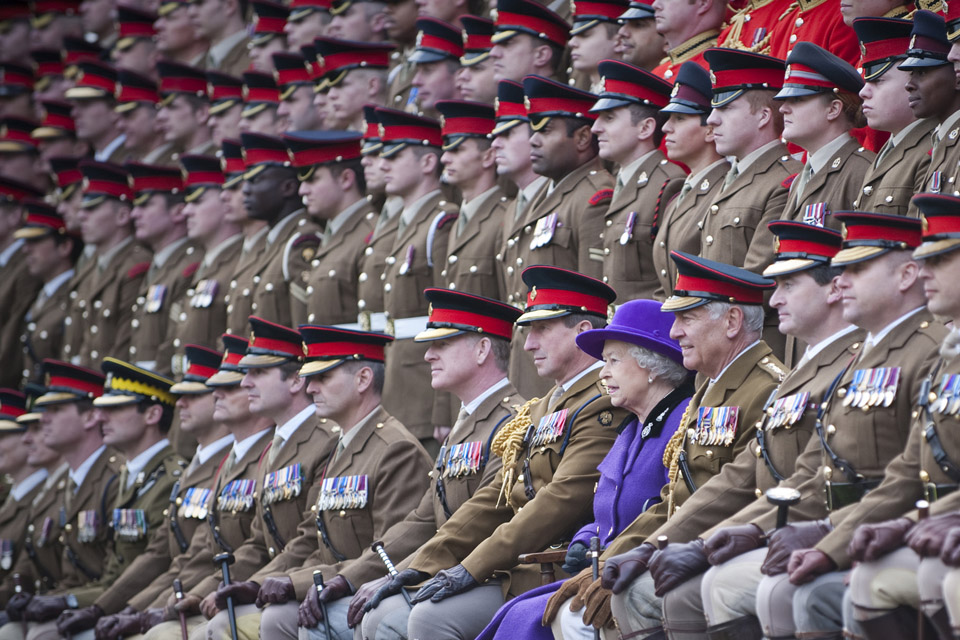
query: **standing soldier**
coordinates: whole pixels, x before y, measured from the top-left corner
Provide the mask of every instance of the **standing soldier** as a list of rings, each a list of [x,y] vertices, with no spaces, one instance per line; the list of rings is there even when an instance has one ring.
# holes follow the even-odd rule
[[[207,119],[206,124],[210,131],[211,141],[215,149],[220,150],[225,139],[235,139],[239,137],[240,130],[239,126],[243,108],[243,83],[242,79],[215,71],[206,71],[207,94],[210,105],[207,112]]]
[[[462,31],[450,24],[430,17],[422,17],[416,21],[417,34],[415,50],[408,59],[417,66],[411,82],[417,97],[416,101],[417,113],[431,117],[439,117],[436,105],[438,101],[458,98],[455,85],[455,78],[463,51]]]
[[[74,105],[71,114],[75,122],[78,139],[87,142],[94,152],[94,159],[98,161],[122,162],[128,154],[123,146],[124,140],[123,135],[118,133],[118,123],[119,117],[114,110],[117,73],[115,68],[105,63],[94,60],[83,60],[77,64],[80,71],[77,77],[76,84],[65,92],[64,97]]]
[[[158,129],[163,132],[165,142],[172,146],[174,161],[184,154],[201,154],[212,155],[215,150],[212,146],[209,129],[206,125],[209,107],[206,76],[204,71],[194,67],[161,59],[156,65],[160,78],[159,90],[161,97],[156,120]]]
[[[387,68],[389,64],[389,54],[393,49],[392,45],[381,43],[354,42],[327,38],[318,38],[314,43],[317,59],[323,59],[323,80],[326,91],[326,103],[324,111],[324,126],[333,129],[348,129],[360,132],[365,131],[364,105],[369,103],[380,105],[384,103],[387,87]]]
[[[303,55],[296,53],[277,52],[273,54],[272,60],[277,72],[277,82],[281,92],[280,96],[281,102],[277,109],[278,125],[281,131],[320,130],[323,124],[322,116],[318,110],[313,107],[314,83]]]
[[[463,41],[464,53],[460,60],[460,67],[455,80],[457,92],[465,100],[493,104],[497,96],[497,85],[490,53],[492,46],[493,23],[490,19],[470,15],[460,17],[463,28]]]
[[[282,123],[277,114],[281,98],[277,82],[273,74],[259,71],[244,71],[243,76],[243,89],[244,103],[239,124],[240,131],[245,131],[272,136],[280,136],[282,132]]]
[[[122,69],[118,71],[118,88],[115,93],[116,105],[113,111],[119,115],[117,124],[118,130],[124,135],[123,146],[130,158],[149,164],[173,165],[174,145],[164,140],[164,133],[157,126],[158,109],[161,101],[156,82],[153,78],[130,71]]]
[[[588,86],[591,92],[600,93],[604,90],[600,84],[605,73],[599,69],[600,61],[615,57],[616,35],[620,27],[618,23],[619,16],[628,8],[628,0],[573,0],[571,4],[573,8],[573,24],[568,45],[570,51],[571,71],[581,86]]]
[[[655,10],[651,4],[635,0],[631,0],[627,9],[618,17],[619,28],[616,39],[615,52],[623,61],[646,70],[652,70],[659,65],[663,57],[666,43],[662,35],[658,32],[655,17]]]
[[[494,76],[497,81],[509,80],[520,83],[527,75],[536,75],[549,78],[556,78],[563,73],[564,49],[568,41],[570,26],[560,15],[535,0],[498,0],[496,4],[496,16],[490,58],[493,62]]]

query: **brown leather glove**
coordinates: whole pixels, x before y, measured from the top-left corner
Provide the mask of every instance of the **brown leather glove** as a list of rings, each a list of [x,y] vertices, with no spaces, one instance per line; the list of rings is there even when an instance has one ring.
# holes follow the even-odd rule
[[[708,538],[705,542],[705,550],[710,564],[716,566],[742,554],[760,548],[765,542],[764,533],[760,527],[751,523],[732,526],[722,528]]]
[[[585,569],[573,577],[563,582],[558,590],[551,595],[546,605],[542,619],[543,626],[549,626],[559,612],[564,603],[572,598],[570,610],[575,611],[580,610],[584,603],[581,595],[593,580],[591,569]]]
[[[704,541],[697,539],[687,543],[671,544],[654,554],[650,561],[649,569],[655,585],[655,594],[660,597],[691,578],[701,573],[710,567],[704,548]]]
[[[611,602],[612,592],[608,589],[604,588],[601,580],[597,579],[591,582],[583,594],[584,607],[583,622],[598,629],[602,629],[613,624],[613,618],[611,610]]]
[[[291,579],[288,575],[287,576],[271,577],[266,578],[260,588],[255,601],[256,606],[262,610],[267,604],[283,604],[296,598],[295,588]]]
[[[627,552],[606,559],[601,574],[602,582],[605,588],[610,589],[613,594],[618,594],[628,587],[633,581],[647,570],[648,564],[657,548],[650,543],[645,542],[637,547]]]
[[[62,636],[69,637],[75,634],[94,628],[98,619],[104,616],[104,612],[100,606],[95,604],[83,608],[64,611],[58,616],[56,624],[58,631]]]
[[[298,611],[298,626],[306,628],[315,628],[323,619],[323,613],[319,601],[317,590],[314,588],[308,590],[305,597],[299,606]]]
[[[360,623],[365,612],[365,605],[380,588],[387,585],[391,579],[389,575],[363,584],[351,600],[349,605],[347,618],[349,627],[354,628]]]
[[[953,567],[960,566],[960,527],[954,527],[948,531],[946,536],[942,545],[940,557],[942,562],[948,566]]]
[[[255,603],[260,590],[260,585],[252,581],[243,581],[220,586],[216,592],[215,601],[216,606],[219,610],[223,610],[227,609],[227,598],[232,598],[235,606]]]
[[[45,622],[56,619],[60,613],[69,608],[65,596],[44,595],[46,596],[34,596],[26,607],[24,614],[24,619],[28,621],[41,622]]]
[[[865,524],[858,526],[848,546],[847,553],[853,561],[874,561],[898,548],[903,546],[906,534],[915,523],[905,517],[877,523]]]
[[[768,537],[768,551],[760,571],[765,575],[772,576],[781,574],[785,572],[792,552],[799,549],[811,548],[833,529],[829,519],[793,523],[773,531]]]
[[[326,583],[321,593],[319,595],[319,601],[325,603],[340,599],[351,594],[353,590],[350,585],[348,580],[342,575],[336,575]]]
[[[791,555],[788,566],[789,581],[795,585],[805,584],[820,576],[835,570],[837,566],[835,562],[822,551],[812,548],[805,548],[794,551]]]
[[[917,523],[909,532],[905,538],[906,543],[917,553],[922,557],[934,557],[940,554],[947,532],[951,529],[960,525],[960,513],[953,512],[930,517]]]
[[[135,608],[128,606],[119,613],[110,615],[105,615],[98,620],[94,628],[94,635],[97,640],[118,640],[127,635],[134,635],[140,633],[140,614]]]
[[[19,621],[24,619],[24,613],[28,605],[34,596],[30,593],[24,592],[19,593],[14,593],[10,598],[7,603],[5,610],[10,621]]]

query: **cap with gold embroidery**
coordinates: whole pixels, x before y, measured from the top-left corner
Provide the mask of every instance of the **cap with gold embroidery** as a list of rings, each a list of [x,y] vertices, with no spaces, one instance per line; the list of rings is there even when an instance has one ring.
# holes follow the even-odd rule
[[[45,388],[40,384],[29,382],[23,385],[23,391],[26,396],[26,412],[16,418],[17,423],[24,425],[28,430],[31,425],[38,423],[42,419],[42,414],[37,410],[35,405],[37,398],[45,393]]]
[[[841,248],[842,238],[840,233],[832,229],[804,223],[799,221],[778,220],[768,223],[768,227],[775,236],[774,243],[775,254],[774,262],[765,269],[762,275],[768,278],[792,274],[808,269],[824,265],[829,266],[831,260]]]
[[[878,257],[892,250],[916,249],[921,243],[922,225],[919,219],[896,215],[867,212],[834,212],[833,216],[842,223],[843,244],[841,249],[830,262],[834,266],[845,266]]]
[[[297,53],[281,52],[272,53],[272,58],[276,72],[276,81],[280,88],[280,97],[281,101],[290,99],[298,87],[314,85],[310,70],[303,55]]]
[[[41,100],[43,113],[40,126],[31,132],[32,139],[41,140],[48,140],[77,137],[75,123],[71,115],[72,107],[70,103],[59,100]]]
[[[249,344],[247,339],[231,334],[222,334],[221,339],[224,346],[224,353],[217,372],[208,378],[205,383],[209,387],[216,387],[237,386],[242,380],[246,370],[238,365],[246,354]]]
[[[307,16],[316,12],[329,12],[333,0],[293,0],[289,3],[290,13],[287,19],[288,22],[299,22]]]
[[[44,49],[31,49],[30,56],[33,63],[34,75],[34,90],[38,92],[46,91],[50,86],[54,78],[59,78],[65,76],[65,65],[63,61],[63,55],[60,50],[43,48]]]
[[[421,17],[416,22],[417,35],[415,51],[407,58],[412,63],[430,63],[445,60],[459,60],[464,53],[462,32],[454,26],[444,21],[428,17]]]
[[[150,11],[146,11],[138,7],[122,4],[116,6],[117,15],[116,20],[118,27],[118,38],[114,46],[117,51],[124,51],[130,48],[140,40],[152,40],[156,34],[154,23],[157,19],[157,15]]]
[[[651,4],[637,1],[630,1],[627,10],[619,16],[618,23],[622,24],[627,21],[647,19],[654,17],[655,12]]]
[[[83,175],[79,169],[79,162],[85,158],[78,156],[54,156],[49,159],[52,171],[55,175],[61,201],[67,199],[71,196],[83,179]]]
[[[529,35],[560,47],[565,47],[569,36],[570,26],[563,18],[540,3],[533,0],[498,0],[495,22],[495,30],[492,40],[493,44],[503,42],[521,33]]]
[[[242,112],[242,118],[250,118],[269,108],[275,108],[279,105],[281,98],[277,82],[273,74],[259,71],[244,71],[243,76],[243,88],[244,106]]]
[[[951,64],[947,58],[952,45],[947,36],[947,30],[945,20],[942,16],[927,10],[917,10],[913,16],[913,25],[910,37],[909,48],[906,53],[907,57],[897,68],[908,70],[918,68],[941,66]]]
[[[211,104],[209,110],[209,115],[215,115],[225,112],[233,106],[243,102],[243,80],[234,76],[216,71],[206,71],[207,86],[207,96]]]
[[[112,65],[96,60],[83,60],[77,63],[78,71],[75,86],[66,90],[64,97],[71,100],[113,99],[118,76],[117,71]]]
[[[249,344],[245,356],[239,361],[239,366],[243,368],[261,368],[278,366],[290,362],[302,360],[303,352],[301,336],[297,331],[255,316],[250,316],[249,321],[252,331]]]
[[[661,310],[665,312],[675,312],[689,310],[716,301],[740,304],[762,305],[765,291],[775,288],[775,281],[757,275],[745,269],[707,259],[678,251],[671,251],[670,256],[676,265],[678,274],[673,294],[663,303]]]
[[[65,222],[54,206],[49,204],[42,200],[30,198],[24,200],[22,204],[25,214],[22,226],[14,232],[14,238],[29,240],[37,240],[48,237],[67,234]]]
[[[529,121],[524,101],[525,97],[522,84],[509,80],[501,80],[498,84],[497,97],[494,102],[496,126],[491,133],[495,136],[499,135],[520,124],[524,124]]]
[[[224,189],[232,189],[240,185],[242,182],[245,170],[245,165],[242,146],[240,140],[225,138],[221,144],[221,159],[220,157],[221,168],[224,174],[224,181],[220,188]]]
[[[165,106],[171,103],[176,96],[181,94],[192,95],[203,99],[207,99],[207,79],[204,71],[191,66],[167,60],[159,60],[156,65],[157,72],[160,78],[159,91],[162,97],[161,105]]]
[[[50,359],[44,359],[41,365],[41,369],[44,380],[45,393],[36,399],[35,406],[41,407],[85,400],[91,400],[102,395],[105,378],[100,372],[61,361]]]
[[[141,106],[155,107],[161,101],[156,82],[150,77],[125,69],[119,69],[118,74],[117,90],[115,94],[117,104],[113,109],[118,113],[129,113]]]
[[[108,198],[123,201],[133,201],[133,193],[130,183],[130,176],[124,168],[116,164],[91,160],[84,160],[79,163],[79,168],[83,176],[83,199],[80,208],[90,208],[98,205]]]
[[[0,97],[6,97],[27,94],[34,90],[34,73],[32,68],[27,66],[12,62],[0,62]]]
[[[29,198],[43,198],[43,192],[30,185],[0,174],[0,203],[7,202],[13,202],[20,203]]]
[[[104,59],[106,56],[104,49],[98,44],[94,42],[89,42],[82,37],[72,36],[65,36],[63,42],[63,47],[62,58],[64,66],[64,75],[68,78],[75,79],[81,71],[80,63],[89,60],[98,61]]]
[[[669,102],[661,111],[669,113],[677,113],[703,115],[708,115],[711,110],[712,87],[708,71],[694,61],[684,62],[677,73]]]
[[[385,362],[385,346],[394,340],[392,336],[382,333],[360,331],[328,326],[301,325],[299,329],[303,344],[304,362],[299,373],[303,377],[324,373],[348,361],[358,361]]]
[[[314,40],[313,44],[317,60],[322,62],[324,68],[323,73],[323,79],[326,87],[337,86],[351,69],[364,68],[387,69],[390,64],[390,54],[394,49],[393,44],[350,41],[324,37],[319,37]]]
[[[602,88],[596,102],[591,108],[591,112],[598,112],[634,104],[663,108],[668,104],[673,87],[669,82],[645,70],[628,63],[616,60],[603,60],[598,65]]]
[[[180,381],[170,386],[170,393],[178,395],[198,395],[210,393],[213,389],[205,384],[208,379],[218,372],[223,356],[220,352],[200,345],[188,344],[183,347],[187,363],[187,368]]]
[[[160,4],[157,10],[158,17],[163,18],[168,16],[178,9],[189,7],[191,0],[161,0]]]
[[[38,124],[35,120],[12,116],[0,117],[0,153],[37,153],[37,144],[31,133],[38,128]]]
[[[156,373],[112,357],[105,357],[100,367],[106,377],[103,388],[103,395],[93,400],[94,407],[114,407],[131,405],[146,401],[172,406],[176,403],[176,398],[171,392],[173,381]]]
[[[299,131],[285,134],[284,139],[289,149],[289,153],[293,166],[298,169],[298,177],[301,181],[310,180],[317,166],[353,160],[361,157],[361,136],[358,132],[342,131]]]
[[[300,46],[300,53],[304,61],[310,79],[315,85],[314,92],[320,92],[326,88],[326,83],[322,81],[324,73],[324,64],[317,56],[316,50],[313,43]]]
[[[860,64],[864,80],[869,82],[877,79],[898,62],[906,58],[913,24],[910,20],[890,18],[856,18],[852,25],[860,42],[861,59]]]
[[[629,0],[572,0],[573,8],[573,26],[570,32],[571,37],[580,35],[602,22],[611,23],[617,23],[619,18],[629,7]]]
[[[710,67],[710,72],[713,88],[712,107],[716,108],[723,107],[742,95],[746,90],[782,90],[786,68],[784,60],[747,51],[722,48],[711,48],[704,52],[704,56]]]
[[[838,93],[843,92],[857,96],[864,83],[859,73],[849,63],[830,52],[810,42],[801,41],[796,44],[787,57],[787,66],[782,88],[774,99],[782,99],[826,93]]]
[[[545,127],[552,117],[577,118],[587,120],[596,120],[597,114],[590,111],[597,100],[596,95],[541,76],[531,75],[523,78],[526,111],[532,130],[537,131]]]
[[[141,206],[147,202],[152,195],[160,193],[167,194],[180,194],[183,190],[183,177],[180,169],[176,167],[146,164],[137,162],[129,162],[123,166],[129,173],[132,179],[132,187],[134,194],[133,206]]]
[[[944,16],[948,40],[953,43],[960,39],[960,4],[946,2],[941,4],[942,10]]]
[[[53,20],[59,16],[72,16],[80,14],[80,8],[81,0],[35,0],[32,4],[32,13],[33,15],[31,23],[34,29],[41,30],[50,25]]]
[[[435,106],[441,115],[443,146],[444,151],[455,149],[468,138],[490,139],[495,123],[495,112],[493,107],[486,103],[458,100],[437,101]]]
[[[380,129],[380,136],[383,146],[380,152],[381,157],[387,158],[391,157],[409,145],[442,147],[442,136],[440,123],[436,120],[394,109],[377,107],[376,111]]]
[[[960,248],[960,196],[932,193],[923,193],[913,196],[912,201],[921,212],[922,235],[922,243],[913,253],[915,259],[925,259]]]
[[[17,418],[27,413],[27,399],[25,394],[17,390],[9,388],[0,388],[0,434],[24,433],[27,429],[27,425],[17,422]]]
[[[431,305],[426,329],[415,336],[416,343],[443,339],[467,333],[493,336],[509,341],[512,337],[514,324],[521,315],[521,311],[513,306],[493,299],[453,290],[432,288],[424,290],[424,296]]]
[[[11,29],[16,22],[29,22],[31,15],[30,3],[26,0],[8,0],[0,6],[0,33],[4,33]]]
[[[221,159],[211,156],[188,154],[180,157],[180,163],[183,169],[182,173],[183,177],[184,201],[188,203],[195,201],[209,188],[218,190],[225,181]]]
[[[260,173],[269,166],[291,166],[288,150],[286,145],[282,139],[278,137],[249,132],[241,132],[241,139],[242,149],[245,165],[244,179],[251,179]]]
[[[462,33],[464,53],[460,59],[461,66],[471,66],[479,63],[488,58],[492,45],[491,39],[494,31],[494,24],[492,20],[472,15],[463,15],[460,19],[463,28]]]
[[[556,267],[543,265],[535,265],[525,269],[522,274],[522,280],[530,288],[523,313],[515,322],[519,325],[526,325],[533,321],[557,318],[573,314],[588,314],[606,318],[609,305],[616,299],[616,292],[600,280],[572,271]]]
[[[267,0],[253,0],[252,4],[254,12],[254,32],[249,44],[250,47],[264,46],[276,37],[285,37],[284,28],[291,10],[285,5]]]

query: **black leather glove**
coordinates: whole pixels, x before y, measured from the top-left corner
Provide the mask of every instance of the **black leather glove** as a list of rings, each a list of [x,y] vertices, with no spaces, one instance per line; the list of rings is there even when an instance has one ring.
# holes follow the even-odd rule
[[[890,552],[903,546],[906,533],[913,527],[914,522],[906,518],[900,518],[892,520],[869,524],[863,524],[858,526],[851,541],[848,546],[848,554],[853,561],[874,561]]]
[[[33,594],[23,592],[13,594],[8,601],[5,609],[10,621],[18,621],[23,620],[25,610],[30,602],[34,598]]]
[[[65,596],[34,596],[26,607],[24,617],[27,621],[40,622],[46,622],[54,619],[62,612],[70,608]]]
[[[365,612],[365,608],[367,603],[380,588],[389,584],[391,580],[390,576],[383,577],[363,584],[351,600],[349,605],[347,618],[349,627],[354,628],[360,623]]]
[[[710,564],[716,566],[745,553],[761,547],[765,541],[764,533],[760,527],[754,524],[745,524],[726,527],[722,528],[708,538],[705,542],[705,550]]]
[[[384,599],[399,594],[404,587],[416,585],[430,577],[429,574],[413,569],[407,569],[398,573],[396,577],[391,579],[389,583],[379,589],[370,599],[363,608],[364,613],[376,608]]]
[[[617,555],[605,560],[601,577],[603,587],[611,590],[613,594],[619,594],[625,589],[637,578],[647,570],[648,564],[656,549],[652,544],[645,542],[630,551]]]
[[[459,564],[449,569],[443,570],[425,584],[421,588],[410,601],[415,604],[428,599],[432,602],[439,602],[446,598],[466,591],[475,587],[479,584],[462,565]]]
[[[768,537],[768,551],[760,570],[764,575],[773,576],[786,573],[791,553],[796,550],[811,548],[831,531],[833,527],[828,518],[820,520],[792,523],[773,531]]]
[[[588,546],[581,542],[577,541],[570,544],[567,550],[565,560],[561,567],[564,571],[572,576],[577,574],[584,569],[590,566],[590,561],[587,557],[589,550]]]
[[[218,609],[223,610],[227,610],[227,598],[232,598],[233,602],[235,606],[255,603],[260,590],[260,585],[252,581],[242,581],[219,587],[215,596],[215,603]]]
[[[103,609],[95,604],[90,606],[74,610],[68,610],[61,613],[57,619],[56,625],[60,634],[67,637],[94,628],[98,620],[105,615]]]
[[[295,588],[291,579],[287,576],[281,576],[279,577],[270,577],[266,578],[260,588],[255,601],[256,606],[261,609],[270,604],[283,604],[296,598]]]
[[[666,593],[709,568],[710,564],[707,559],[703,540],[697,539],[687,543],[671,544],[654,554],[650,560],[649,569],[654,580],[656,596],[662,597]]]

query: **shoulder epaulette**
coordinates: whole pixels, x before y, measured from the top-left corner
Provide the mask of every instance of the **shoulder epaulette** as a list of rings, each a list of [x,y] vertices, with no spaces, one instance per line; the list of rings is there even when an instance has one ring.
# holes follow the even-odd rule
[[[778,381],[782,381],[787,372],[776,360],[770,356],[764,356],[756,365],[765,371]]]
[[[132,279],[140,276],[144,274],[149,270],[150,266],[150,262],[141,262],[134,265],[128,270],[127,275],[127,279]]]
[[[612,199],[613,195],[613,188],[605,188],[597,191],[590,199],[589,204],[593,206],[597,205],[606,200]]]
[[[795,173],[783,180],[781,184],[784,188],[789,189],[799,174]]]
[[[200,265],[200,261],[189,264],[183,271],[181,275],[185,278],[189,278],[193,276],[196,272]]]

